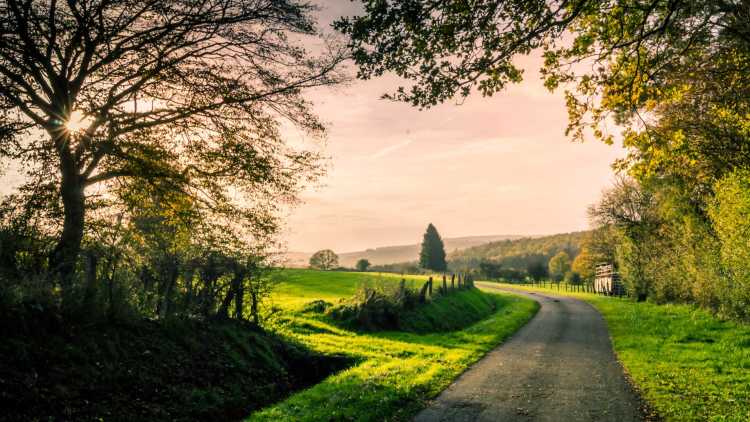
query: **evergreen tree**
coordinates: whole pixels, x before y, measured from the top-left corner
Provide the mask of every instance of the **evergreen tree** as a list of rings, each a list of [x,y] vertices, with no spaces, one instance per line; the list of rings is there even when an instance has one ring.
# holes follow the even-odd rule
[[[446,255],[443,242],[435,226],[430,223],[428,226],[424,235],[420,253],[420,267],[436,271],[445,271],[447,268],[446,259]]]

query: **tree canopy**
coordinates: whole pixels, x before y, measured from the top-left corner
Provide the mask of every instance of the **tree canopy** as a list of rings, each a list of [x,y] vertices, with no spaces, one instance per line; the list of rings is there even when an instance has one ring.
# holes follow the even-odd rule
[[[329,270],[334,268],[338,266],[338,262],[339,258],[337,254],[333,251],[329,249],[323,249],[325,250],[320,250],[314,253],[309,260],[310,267],[316,269],[325,270]]]
[[[549,276],[555,281],[559,282],[563,280],[565,276],[571,269],[571,262],[570,257],[565,251],[561,251],[551,258],[549,262]]]
[[[429,269],[435,271],[445,271],[447,268],[446,255],[443,242],[437,230],[431,222],[427,228],[422,241],[419,259],[420,268]]]
[[[371,265],[370,261],[364,258],[360,258],[356,263],[356,269],[359,271],[363,272],[367,271],[370,267]]]
[[[179,0],[152,2],[89,0],[70,2],[11,0],[0,2],[0,156],[17,162],[25,169],[27,181],[13,201],[26,207],[28,212],[50,218],[46,227],[59,239],[50,259],[50,269],[59,274],[65,286],[70,282],[86,226],[87,212],[97,205],[122,202],[117,194],[133,183],[180,192],[193,198],[202,213],[246,229],[246,236],[264,236],[275,229],[274,209],[280,201],[291,200],[299,183],[318,173],[315,152],[291,149],[282,142],[278,124],[284,119],[317,136],[324,128],[310,111],[310,104],[300,95],[307,88],[330,84],[341,80],[335,69],[344,55],[333,47],[316,58],[303,48],[300,39],[317,35],[311,15],[312,6],[292,0],[212,1],[195,2]]]

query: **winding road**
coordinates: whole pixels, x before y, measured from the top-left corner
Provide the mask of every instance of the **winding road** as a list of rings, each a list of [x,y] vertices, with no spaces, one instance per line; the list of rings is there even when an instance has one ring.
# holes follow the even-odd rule
[[[416,421],[604,421],[644,421],[641,402],[625,378],[623,371],[613,352],[606,324],[600,314],[590,304],[568,297],[507,289],[487,283],[478,283],[485,290],[502,290],[526,296],[537,301],[541,306],[536,316],[508,340],[489,353],[461,376],[416,417]]]

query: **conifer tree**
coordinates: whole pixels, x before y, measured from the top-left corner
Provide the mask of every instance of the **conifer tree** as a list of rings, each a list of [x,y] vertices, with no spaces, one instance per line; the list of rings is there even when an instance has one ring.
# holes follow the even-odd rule
[[[446,255],[443,242],[437,230],[434,225],[430,223],[428,226],[424,235],[420,253],[420,267],[436,271],[445,271],[447,268],[446,259]]]

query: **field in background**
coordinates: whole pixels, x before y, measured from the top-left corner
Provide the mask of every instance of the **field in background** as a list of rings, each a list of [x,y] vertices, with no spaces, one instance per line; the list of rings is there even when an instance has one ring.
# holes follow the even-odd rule
[[[275,287],[272,299],[272,303],[285,309],[295,309],[313,300],[319,299],[336,303],[339,299],[351,297],[362,283],[389,282],[398,282],[403,278],[407,280],[407,286],[420,286],[427,280],[428,276],[401,276],[397,274],[388,273],[329,271],[321,271],[301,269],[286,269],[275,275],[279,282]]]
[[[701,309],[688,305],[659,305],[591,294],[560,291],[555,288],[524,288],[526,290],[572,296],[587,301],[599,310],[607,321],[614,348],[620,360],[645,398],[658,414],[667,420],[684,421],[750,421],[750,326],[721,320]],[[491,285],[500,283],[482,282],[477,285]],[[509,284],[499,284],[508,287],[517,287]]]
[[[343,252],[337,251],[339,258],[339,264],[344,267],[353,268],[359,259],[367,259],[374,265],[392,264],[416,261],[419,256],[420,244],[386,246],[351,252]],[[519,239],[523,237],[518,235],[486,235],[482,236],[468,236],[443,239],[446,252],[449,253],[471,247],[507,239]],[[287,252],[285,255],[288,266],[296,268],[307,268],[312,252]]]
[[[284,270],[279,274],[281,281],[273,297],[274,304],[283,310],[270,323],[276,331],[317,351],[329,354],[344,354],[356,360],[357,364],[351,368],[331,376],[322,382],[275,405],[251,415],[250,421],[294,420],[299,421],[340,420],[409,420],[425,406],[426,401],[435,396],[447,386],[470,365],[525,324],[539,308],[535,302],[517,296],[488,294],[477,291],[463,291],[447,297],[437,299],[428,307],[441,318],[462,318],[455,312],[456,306],[463,306],[463,310],[475,309],[477,295],[485,295],[493,301],[497,309],[483,320],[461,330],[423,334],[396,332],[363,333],[342,329],[321,313],[303,311],[304,304],[320,298],[332,302],[351,296],[362,282],[398,282],[401,276],[346,272],[327,272],[303,270]],[[422,284],[426,277],[406,277],[418,285]]]

